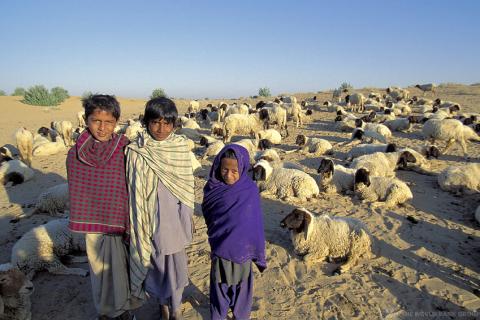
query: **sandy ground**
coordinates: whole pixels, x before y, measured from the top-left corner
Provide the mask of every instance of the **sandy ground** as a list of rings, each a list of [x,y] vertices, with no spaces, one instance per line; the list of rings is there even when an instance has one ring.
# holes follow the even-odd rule
[[[287,203],[274,198],[263,198],[262,204],[265,222],[268,269],[262,274],[255,272],[255,291],[252,318],[259,319],[402,319],[420,317],[436,318],[440,317],[468,319],[479,318],[480,300],[478,292],[480,288],[480,228],[474,219],[475,208],[480,204],[480,195],[458,197],[439,189],[435,176],[428,176],[409,171],[399,171],[397,177],[409,183],[414,195],[413,201],[405,206],[390,210],[370,207],[349,196],[337,195],[323,195],[318,199],[303,203]],[[288,233],[278,225],[280,220],[296,206],[303,206],[316,212],[361,219],[368,227],[373,237],[376,257],[367,261],[363,260],[349,272],[338,276],[329,276],[336,265],[332,263],[307,263],[293,253]],[[66,181],[65,152],[54,156],[34,158],[35,177],[24,184],[8,188],[0,187],[0,263],[8,262],[13,244],[25,232],[54,218],[46,215],[35,215],[15,223],[9,221],[17,215],[30,210],[38,195],[46,188]],[[58,276],[39,271],[34,279],[35,291],[32,296],[32,319],[95,319],[95,311],[90,292],[90,279],[76,276]],[[69,120],[76,124],[76,114],[81,108],[80,98],[72,97],[58,107],[52,108],[23,105],[18,97],[0,97],[0,144],[14,143],[13,132],[22,125],[33,131],[55,120]],[[183,314],[186,319],[208,319],[209,253],[205,224],[197,206],[195,221],[197,228],[193,242],[187,249],[191,282],[184,293]],[[345,141],[350,134],[333,132],[333,113],[315,112],[303,128],[290,130],[290,135],[278,149],[291,150],[297,133],[326,138],[334,143]],[[460,103],[465,111],[480,112],[480,86],[447,85],[440,88],[435,96]],[[431,162],[433,170],[438,172],[448,165],[464,162],[460,148],[456,145],[449,154]],[[405,147],[422,144],[421,130],[417,126],[412,133],[394,133],[393,141]],[[143,109],[145,100],[119,99],[122,106],[122,120],[138,115]],[[309,174],[315,175],[320,160],[289,153],[285,160],[301,163]],[[196,176],[197,205],[201,203],[203,186],[211,164],[211,159],[202,161],[203,168]],[[136,311],[138,320],[159,319],[159,308],[153,301]],[[470,161],[480,162],[479,144],[469,143]],[[338,163],[344,163],[346,148],[338,148],[334,156]],[[187,101],[176,101],[181,112],[186,109]],[[406,219],[407,214],[414,217],[420,222],[414,225]],[[319,93],[320,102],[331,97],[329,93]],[[314,94],[296,94],[300,99]],[[87,269],[87,263],[75,265]],[[380,91],[367,88],[361,92]],[[419,94],[419,90],[411,89],[412,94]]]

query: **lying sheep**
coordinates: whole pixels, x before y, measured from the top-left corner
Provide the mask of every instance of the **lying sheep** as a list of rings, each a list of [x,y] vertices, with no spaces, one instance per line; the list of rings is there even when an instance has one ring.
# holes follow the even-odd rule
[[[424,145],[416,146],[412,147],[414,150],[418,152],[422,155],[427,159],[429,159],[433,157],[438,159],[441,153],[438,147],[434,145],[426,144]]]
[[[204,154],[203,153],[202,159],[205,159],[212,156],[216,156],[223,148],[226,145],[222,142],[224,141],[217,141],[213,142],[209,142],[206,144],[206,148]]]
[[[308,153],[313,155],[318,156],[326,154],[333,154],[333,148],[331,144],[328,140],[317,138],[311,138],[301,134],[296,137],[296,143],[299,147],[298,151],[304,154]]]
[[[254,158],[255,161],[265,160],[269,162],[272,168],[282,168],[291,169],[304,170],[304,168],[300,165],[296,163],[290,162],[286,162],[282,161],[282,160],[278,154],[274,149],[268,149],[261,151],[257,152]]]
[[[250,161],[253,162],[257,151],[258,151],[258,140],[254,139],[243,139],[233,143],[234,144],[240,145],[245,148],[248,152],[250,156]]]
[[[389,120],[384,122],[384,125],[388,127],[391,131],[408,132],[411,130],[411,125],[410,118],[398,118],[394,120]]]
[[[356,128],[355,123],[355,119],[343,118],[340,115],[335,118],[335,127],[334,127],[336,131],[347,132],[351,132]]]
[[[61,216],[64,211],[69,208],[69,196],[68,183],[64,183],[49,188],[40,194],[36,201],[34,213],[46,213],[52,216]]]
[[[45,269],[54,274],[88,276],[88,271],[81,268],[69,268],[62,264],[59,258],[75,251],[86,251],[86,247],[84,234],[71,232],[68,227],[68,219],[57,219],[52,220],[45,224],[34,228],[23,235],[15,244],[12,249],[11,258],[11,264],[25,273],[29,279],[32,279],[37,270]],[[87,262],[86,257],[81,257],[75,261],[80,262]]]
[[[370,258],[372,254],[371,248],[372,242],[368,231],[362,222],[354,218],[336,217],[331,217],[326,214],[318,215],[311,212],[303,208],[297,208],[287,215],[280,223],[281,227],[289,230],[295,253],[308,261],[322,261],[327,259],[327,261],[346,260],[340,267],[333,271],[333,274],[339,274],[348,271],[357,264],[360,257]]]
[[[226,116],[223,126],[224,139],[224,143],[229,142],[234,135],[251,135],[253,138],[257,132],[261,130],[262,124],[258,116],[254,114],[245,115],[237,114],[233,114],[227,117]]]
[[[196,129],[200,129],[200,127],[198,123],[193,119],[188,118],[183,116],[182,116],[180,117],[179,118],[179,122],[182,128]]]
[[[7,270],[0,270],[0,319],[19,320],[31,320],[31,302],[30,297],[34,290],[33,284],[20,270],[11,267]]]
[[[34,171],[28,166],[20,160],[15,159],[13,160],[5,161],[1,163],[0,168],[0,183],[4,185],[10,183],[13,185],[20,184],[29,180],[34,177]]]
[[[458,195],[467,194],[474,194],[480,192],[480,163],[469,163],[462,165],[453,165],[448,167],[444,170],[438,175],[438,183],[441,189],[447,191],[454,193]]]
[[[422,131],[424,138],[434,144],[436,140],[442,140],[447,142],[445,149],[441,152],[444,154],[452,147],[455,142],[459,143],[462,148],[465,157],[467,157],[467,141],[469,140],[480,141],[480,137],[475,132],[472,128],[464,125],[461,121],[454,119],[450,119],[438,120],[432,119],[425,122]]]
[[[33,152],[33,134],[25,128],[20,128],[15,132],[15,137],[17,145],[20,155],[20,159],[30,167],[31,167],[32,163]]]
[[[73,131],[73,126],[71,122],[69,121],[55,121],[51,122],[51,129],[53,129],[57,131],[62,138],[66,146],[68,147],[73,145],[72,135]]]
[[[280,132],[274,129],[268,129],[266,130],[261,130],[257,133],[258,139],[265,139],[269,140],[272,144],[280,144],[282,139]]]
[[[393,177],[388,178],[386,177],[372,176],[368,170],[364,168],[361,168],[356,171],[354,179],[354,193],[364,202],[370,202],[374,206],[382,205],[386,208],[391,208],[399,204],[402,204],[409,200],[413,199],[413,195],[410,189],[405,182]],[[378,202],[383,202],[383,204],[376,203]]]
[[[3,161],[8,161],[12,160],[19,155],[19,150],[14,146],[10,144],[6,144],[1,147],[0,148],[0,166]]]
[[[314,179],[306,173],[302,171],[294,169],[278,168],[273,168],[271,164],[265,160],[259,160],[254,166],[254,180],[257,181],[261,194],[271,194],[286,201],[291,200],[296,197],[303,201],[318,196],[319,192],[318,186]]]
[[[369,143],[377,143],[379,142],[385,144],[388,142],[386,137],[375,131],[368,130],[359,128],[355,128],[352,133],[350,140],[344,143],[344,145],[348,145],[359,141]]]
[[[397,151],[397,149],[396,144],[392,143],[388,143],[390,144],[360,144],[355,146],[351,148],[347,155],[346,161],[352,161],[353,159],[363,155],[370,154],[372,154],[376,152],[381,152],[388,153]]]
[[[408,151],[398,151],[389,153],[378,152],[371,154],[364,155],[354,159],[350,166],[350,168],[358,169],[363,168],[367,169],[372,176],[393,177],[395,176],[395,171],[398,166],[407,167],[408,163],[414,163],[416,160],[414,156]]]
[[[53,155],[66,150],[66,147],[64,142],[62,138],[58,137],[55,142],[50,142],[50,141],[42,143],[41,143],[33,148],[33,156],[37,157],[38,156],[48,156]]]
[[[365,130],[376,132],[382,136],[383,136],[385,141],[391,138],[392,137],[392,133],[388,127],[382,124],[376,123],[367,123],[362,120],[363,119],[359,119],[357,120],[356,121],[356,126]]]
[[[317,171],[320,175],[319,186],[324,192],[329,193],[333,192],[342,193],[350,193],[353,189],[355,169],[347,168],[341,165],[334,165],[333,160],[325,158],[321,160],[319,167]]]

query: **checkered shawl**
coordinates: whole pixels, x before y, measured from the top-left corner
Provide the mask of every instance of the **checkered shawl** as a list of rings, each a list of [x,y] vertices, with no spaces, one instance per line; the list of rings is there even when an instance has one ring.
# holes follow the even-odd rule
[[[66,162],[69,188],[70,208],[70,216],[69,227],[72,231],[88,233],[121,234],[129,230],[129,215],[128,198],[125,173],[125,163],[124,148],[129,142],[125,136],[114,134],[112,139],[107,142],[100,142],[95,140],[87,129],[79,137],[76,144],[69,150]]]

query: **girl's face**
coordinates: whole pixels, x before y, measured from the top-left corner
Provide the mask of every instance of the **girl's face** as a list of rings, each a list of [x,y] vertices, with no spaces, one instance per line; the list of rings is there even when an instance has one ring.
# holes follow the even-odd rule
[[[228,185],[232,185],[239,180],[239,176],[238,163],[236,159],[224,158],[221,161],[220,174],[224,182]]]
[[[170,134],[173,131],[174,127],[173,123],[168,123],[163,119],[159,118],[154,120],[149,121],[148,126],[148,130],[155,140],[160,141],[165,140]]]
[[[117,123],[117,119],[113,115],[112,113],[99,109],[95,109],[92,114],[89,115],[87,121],[87,126],[90,132],[97,141],[104,142],[109,141],[112,137],[115,127]]]

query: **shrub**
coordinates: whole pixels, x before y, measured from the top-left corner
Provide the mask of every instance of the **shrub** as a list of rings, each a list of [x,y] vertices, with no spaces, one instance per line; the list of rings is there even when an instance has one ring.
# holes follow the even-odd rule
[[[0,96],[5,96],[6,95],[5,91],[1,90],[0,91]]]
[[[57,89],[50,92],[42,85],[37,85],[29,88],[25,93],[22,102],[26,104],[42,106],[55,106],[61,103],[65,99],[61,99],[65,97],[65,92],[68,96],[68,92],[64,89],[60,90]],[[55,94],[60,94],[59,97]]]
[[[25,89],[21,87],[17,87],[12,94],[12,96],[24,96],[25,94]]]
[[[58,102],[59,103],[63,102],[65,99],[69,98],[69,94],[68,91],[61,87],[55,87],[50,90],[51,94]]]
[[[86,91],[82,94],[81,99],[84,100],[85,100],[89,98],[93,95],[95,95],[90,91]]]
[[[265,88],[260,88],[258,91],[258,95],[262,97],[270,97],[271,95],[270,89],[267,87],[263,87]]]
[[[350,84],[346,82],[344,82],[340,85],[339,89],[344,92],[345,92],[349,91],[353,89],[353,86]]]
[[[164,90],[165,89],[159,88],[155,89],[154,89],[151,94],[150,99],[152,99],[160,97],[167,97],[167,95]]]

